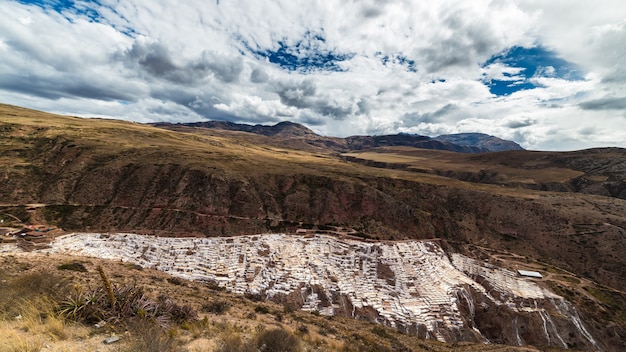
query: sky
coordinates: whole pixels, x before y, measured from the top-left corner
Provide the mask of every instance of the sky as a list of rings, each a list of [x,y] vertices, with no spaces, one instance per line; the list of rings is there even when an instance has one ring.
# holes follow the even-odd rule
[[[622,0],[306,0],[182,0],[90,0],[86,1],[54,0],[16,1],[0,0],[0,102],[74,116],[115,118],[143,122],[186,122],[221,120],[252,124],[273,124],[286,120],[303,124],[322,135],[337,136],[407,133],[431,136],[454,133],[480,132],[515,141],[529,150],[571,150],[606,146],[626,147],[626,2]]]

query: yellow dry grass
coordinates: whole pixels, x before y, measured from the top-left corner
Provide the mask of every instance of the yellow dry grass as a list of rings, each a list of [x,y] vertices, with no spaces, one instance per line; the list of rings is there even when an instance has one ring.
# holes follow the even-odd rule
[[[52,301],[45,305],[35,304],[27,296],[17,311],[21,313],[14,317],[0,320],[0,352],[19,351],[39,351],[45,348],[46,351],[83,351],[82,346],[77,346],[76,341],[85,341],[90,338],[90,332],[88,328],[79,324],[70,323],[54,312]]]
[[[265,145],[257,145],[246,140],[245,136],[239,139],[199,134],[176,132],[140,124],[117,120],[92,119],[62,116],[0,104],[0,128],[6,129],[0,146],[0,150],[8,151],[32,140],[44,138],[50,139],[61,138],[71,143],[91,150],[95,157],[104,152],[119,158],[121,162],[130,160],[140,163],[177,163],[202,168],[208,165],[219,166],[234,172],[273,172],[288,173],[304,171],[317,172],[325,170],[350,168],[351,166],[341,160],[322,154],[317,154]],[[0,158],[0,164],[16,166],[16,162],[27,164],[26,160],[17,156]],[[12,144],[9,136],[15,140]]]
[[[449,171],[458,172],[488,172],[497,173],[507,178],[502,182],[511,183],[520,183],[533,184],[555,182],[564,182],[584,174],[583,172],[570,169],[544,165],[540,165],[537,160],[522,160],[514,167],[503,164],[499,158],[486,158],[481,160],[475,155],[455,153],[451,152],[427,150],[418,150],[406,147],[395,147],[393,148],[381,148],[377,150],[357,153],[347,153],[343,155],[365,160],[388,163],[406,164],[409,170],[420,172],[432,172],[437,171],[444,173]],[[511,159],[505,160],[510,163]]]

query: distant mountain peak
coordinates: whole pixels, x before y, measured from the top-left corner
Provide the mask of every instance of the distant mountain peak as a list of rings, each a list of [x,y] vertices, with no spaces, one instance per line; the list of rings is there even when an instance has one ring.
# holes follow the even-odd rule
[[[395,146],[403,146],[436,150],[445,150],[466,153],[478,153],[488,151],[482,148],[471,146],[464,146],[444,141],[436,140],[427,136],[399,133],[400,134],[387,135],[365,136],[352,136],[346,138],[347,144],[350,150],[362,150],[380,147]]]
[[[457,134],[448,134],[435,137],[434,139],[439,141],[451,143],[462,146],[482,148],[481,149],[493,152],[511,150],[525,150],[520,145],[512,141],[502,139],[497,137],[482,133],[459,133]]]
[[[288,135],[298,136],[309,135],[316,135],[316,133],[310,129],[303,125],[289,121],[282,121],[272,126],[256,125],[269,131],[270,133],[267,135],[279,135],[279,134],[283,135],[287,134]],[[275,129],[275,133],[271,133],[271,129]]]
[[[304,125],[288,121],[283,121],[273,125],[265,125],[259,124],[253,125],[237,123],[226,121],[213,120],[208,121],[189,123],[180,123],[176,124],[164,123],[157,123],[152,125],[159,127],[180,126],[199,128],[206,128],[247,132],[268,136],[291,137],[295,137],[309,135],[316,135],[316,133],[305,126]]]

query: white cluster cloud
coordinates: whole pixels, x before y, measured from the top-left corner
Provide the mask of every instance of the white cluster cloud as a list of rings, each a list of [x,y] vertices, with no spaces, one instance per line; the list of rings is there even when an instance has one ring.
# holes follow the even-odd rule
[[[285,120],[303,123],[323,134],[341,136],[360,134],[413,133],[431,135],[462,132],[482,132],[513,140],[530,149],[565,150],[599,146],[626,146],[626,4],[619,0],[583,0],[561,1],[499,0],[414,2],[405,0],[243,1],[116,1],[112,0],[63,2],[42,0],[35,5],[17,1],[0,0],[0,101],[65,114],[119,118],[143,122],[158,121],[186,122],[210,119],[220,119],[248,123],[274,123]],[[558,68],[548,65],[539,68],[528,81],[534,89],[519,90],[507,95],[494,95],[487,86],[494,80],[518,84],[526,70],[499,62],[484,64],[491,58],[513,47],[542,47],[577,67],[586,75],[582,81],[557,76]]]

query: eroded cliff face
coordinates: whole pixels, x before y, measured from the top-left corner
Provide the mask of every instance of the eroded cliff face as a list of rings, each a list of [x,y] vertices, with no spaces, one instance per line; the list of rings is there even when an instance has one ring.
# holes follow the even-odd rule
[[[81,230],[88,224],[92,229],[127,231],[141,229],[174,234],[194,232],[209,236],[234,235],[278,229],[285,229],[286,223],[295,223],[345,226],[384,238],[399,237],[402,230],[425,237],[433,237],[436,231],[428,222],[425,214],[390,196],[375,187],[358,180],[345,181],[317,175],[264,175],[246,178],[221,172],[212,173],[171,165],[128,165],[120,169],[100,169],[81,175],[80,179],[72,180],[71,176],[46,183],[39,199],[41,203],[61,205],[47,207],[47,218],[68,230]]]
[[[131,234],[73,234],[58,238],[53,242],[51,251],[56,252],[128,261],[146,267],[152,267],[186,279],[210,282],[236,293],[251,294],[281,302],[287,306],[330,315],[339,315],[375,321],[421,337],[450,342],[464,341],[599,350],[603,348],[569,302],[532,281],[518,276],[513,272],[472,259],[457,253],[446,253],[437,241],[405,241],[370,243],[322,235],[294,236],[274,234],[225,238],[164,238]]]

